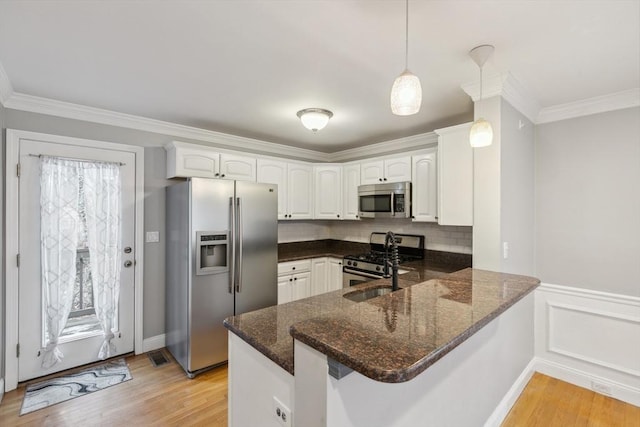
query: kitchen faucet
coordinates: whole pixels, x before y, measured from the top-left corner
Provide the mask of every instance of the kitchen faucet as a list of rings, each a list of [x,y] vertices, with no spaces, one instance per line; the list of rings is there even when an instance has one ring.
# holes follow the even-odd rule
[[[398,290],[398,270],[399,266],[398,251],[397,241],[393,232],[388,231],[385,237],[385,242],[384,246],[385,248],[384,271],[384,277],[387,278],[392,277],[392,291]],[[389,259],[389,245],[391,242],[391,259]],[[389,265],[392,269],[392,276],[389,275]]]

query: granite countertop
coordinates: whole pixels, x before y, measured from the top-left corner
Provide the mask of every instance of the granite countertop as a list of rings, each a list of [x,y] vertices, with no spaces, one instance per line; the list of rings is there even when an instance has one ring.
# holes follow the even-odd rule
[[[375,380],[389,382],[407,381],[420,373],[535,288],[540,282],[535,278],[476,270],[469,268],[450,274],[468,265],[470,259],[451,254],[426,251],[427,259],[402,265],[409,272],[400,276],[399,284],[402,289],[397,292],[359,303],[343,298],[344,294],[361,289],[390,285],[390,279],[382,279],[320,295],[231,317],[225,320],[225,326],[288,372],[294,374],[293,336],[341,363]],[[336,256],[335,249],[316,242],[309,242],[307,250],[291,245],[301,259],[319,256]],[[354,253],[351,247],[346,253]]]

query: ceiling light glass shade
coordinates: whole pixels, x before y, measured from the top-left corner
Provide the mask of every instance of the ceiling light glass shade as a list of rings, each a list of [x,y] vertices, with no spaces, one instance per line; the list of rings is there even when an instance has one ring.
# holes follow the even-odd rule
[[[401,75],[396,78],[393,84],[390,96],[391,109],[393,114],[403,116],[416,114],[420,111],[422,96],[422,90],[419,78],[408,70],[405,70]]]
[[[317,108],[309,108],[298,111],[297,115],[300,119],[302,123],[306,128],[315,132],[322,129],[327,125],[329,120],[333,115],[331,111],[323,109]]]
[[[487,121],[482,118],[478,118],[472,125],[470,132],[470,145],[473,147],[484,147],[488,146],[492,144],[493,136],[493,132],[491,124]]]

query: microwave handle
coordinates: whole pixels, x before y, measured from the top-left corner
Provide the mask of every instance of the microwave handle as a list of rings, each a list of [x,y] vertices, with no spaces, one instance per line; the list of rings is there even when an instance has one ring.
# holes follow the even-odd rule
[[[391,197],[391,216],[395,216],[395,193],[393,192],[392,191],[390,195]]]

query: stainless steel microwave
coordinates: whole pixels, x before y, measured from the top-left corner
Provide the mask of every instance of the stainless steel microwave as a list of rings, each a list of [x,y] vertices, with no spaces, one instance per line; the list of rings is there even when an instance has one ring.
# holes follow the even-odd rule
[[[397,183],[386,183],[367,185],[362,185],[358,187],[358,209],[360,218],[411,218],[411,182],[399,182]]]

